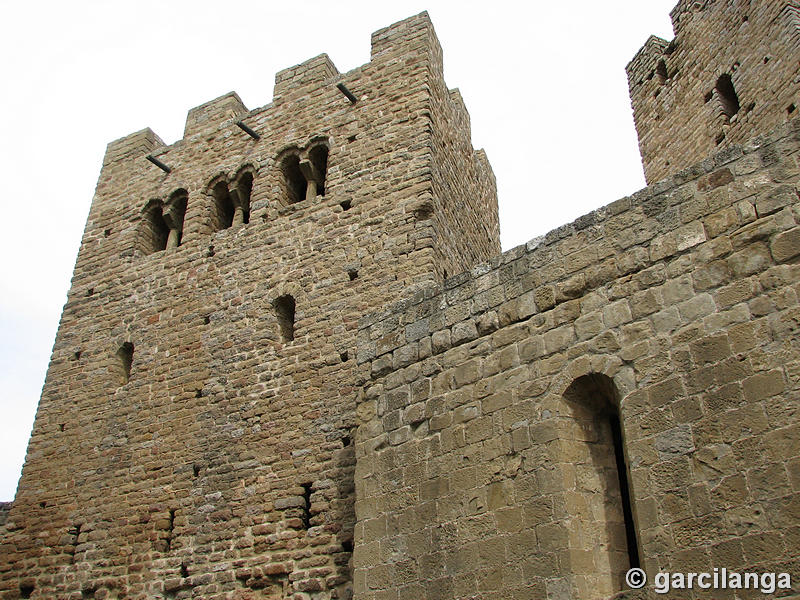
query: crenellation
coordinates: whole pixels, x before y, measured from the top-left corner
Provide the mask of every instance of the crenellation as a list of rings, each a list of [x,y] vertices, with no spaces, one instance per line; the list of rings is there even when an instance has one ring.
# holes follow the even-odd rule
[[[104,166],[116,161],[145,155],[153,150],[165,145],[163,141],[150,128],[146,128],[138,131],[109,143],[107,147],[103,162]]]
[[[679,2],[672,14],[675,37],[669,44],[652,35],[627,68],[634,115],[647,182],[652,183],[695,164],[717,150],[742,144],[760,132],[768,131],[790,118],[800,96],[800,83],[795,76],[797,47],[796,2],[771,0],[754,4],[738,0],[731,5],[721,2]]]
[[[239,119],[249,112],[237,94],[233,91],[216,98],[188,111],[184,132],[184,139],[186,139],[231,120]]]
[[[280,71],[275,75],[274,102],[284,101],[290,96],[300,96],[309,94],[314,88],[318,88],[323,84],[329,82],[340,73],[327,54],[321,54],[298,65]]]
[[[371,37],[371,62],[376,60],[389,63],[396,62],[400,55],[412,53],[420,55],[431,60],[434,68],[438,67],[437,72],[441,74],[441,66],[442,50],[427,11],[414,16],[374,32]]]

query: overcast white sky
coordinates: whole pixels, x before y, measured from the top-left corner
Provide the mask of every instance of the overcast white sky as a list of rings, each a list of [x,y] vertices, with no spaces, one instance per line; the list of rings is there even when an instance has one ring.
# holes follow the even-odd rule
[[[275,2],[247,0],[30,1],[0,0],[2,97],[0,103],[0,164],[4,221],[0,249],[0,501],[13,499],[63,303],[107,142],[149,125],[167,144],[181,138],[187,110],[234,89],[250,109],[270,103],[275,72],[326,51],[342,73],[369,61],[371,32],[427,9],[444,50],[445,77],[449,86],[460,88],[472,118],[473,146],[486,149],[498,181],[502,246],[506,250],[644,186],[624,67],[651,34],[673,38],[668,14],[678,0],[579,0],[571,2],[444,2],[437,0],[393,2]]]

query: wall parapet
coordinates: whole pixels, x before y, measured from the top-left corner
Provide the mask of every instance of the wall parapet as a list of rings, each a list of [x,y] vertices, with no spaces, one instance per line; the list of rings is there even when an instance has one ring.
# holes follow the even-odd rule
[[[443,285],[431,285],[380,312],[364,316],[359,323],[359,363],[369,363],[381,359],[373,374],[404,365],[399,355],[393,361],[386,357],[409,352],[408,344],[420,344],[420,352],[438,352],[476,338],[481,325],[474,318],[487,310],[497,312],[499,327],[546,311],[620,277],[632,275],[712,240],[719,231],[705,222],[721,211],[735,209],[738,226],[744,226],[798,200],[789,186],[777,182],[790,180],[784,156],[796,153],[800,136],[800,119],[791,120],[771,133],[756,137],[744,145],[729,147],[701,162],[590,213],[444,281]],[[449,330],[452,336],[446,344],[442,333],[434,345],[431,334]],[[753,173],[773,172],[769,184]],[[706,208],[703,212],[696,208],[698,197]],[[751,208],[736,205],[746,201]],[[732,196],[726,185],[737,192]]]
[[[800,495],[787,474],[799,464],[798,431],[800,280],[800,119],[724,152],[436,285],[418,290],[414,296],[360,320],[357,344],[361,392],[357,400],[355,549],[353,559],[357,599],[376,600],[387,595],[468,599],[479,582],[498,597],[612,598],[623,589],[622,576],[633,563],[647,571],[711,571],[722,549],[740,547],[739,553],[725,554],[729,569],[745,570],[756,563],[762,572],[796,571],[797,559],[790,531],[797,522],[785,507],[796,506]],[[388,556],[380,548],[403,549]],[[761,540],[774,540],[766,551]]]

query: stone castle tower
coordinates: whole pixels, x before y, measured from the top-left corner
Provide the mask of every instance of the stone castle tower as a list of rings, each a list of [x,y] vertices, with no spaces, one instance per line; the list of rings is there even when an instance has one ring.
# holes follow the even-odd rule
[[[249,112],[232,93],[189,111],[183,139],[167,147],[148,129],[113,142],[108,147],[52,356],[18,492],[0,531],[0,598],[124,599],[193,598],[331,600],[607,598],[625,589],[624,574],[633,565],[648,572],[729,570],[788,573],[798,594],[800,531],[800,122],[790,119],[798,100],[799,11],[796,2],[680,2],[673,12],[674,42],[651,38],[628,67],[631,94],[649,187],[500,255],[494,178],[485,154],[471,147],[468,115],[458,92],[444,85],[440,46],[426,13],[373,33],[370,63],[340,75],[325,54],[277,74],[273,103]]]

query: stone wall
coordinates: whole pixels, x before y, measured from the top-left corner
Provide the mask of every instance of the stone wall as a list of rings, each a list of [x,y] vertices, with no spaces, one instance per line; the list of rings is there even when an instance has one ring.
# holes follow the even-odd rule
[[[8,514],[11,508],[12,504],[11,502],[0,502],[0,527],[4,526],[7,520]],[[4,531],[3,529],[0,529],[0,533]]]
[[[766,0],[755,2],[748,0],[681,0],[671,13],[675,37],[671,42],[652,36],[627,67],[629,87],[646,179],[650,184],[685,168],[730,145],[742,144],[754,136],[771,130],[787,119],[797,116],[800,105],[800,77],[797,58],[800,53],[800,4],[795,0]],[[715,89],[721,75],[731,78],[739,106],[736,112],[726,106],[719,89]]]
[[[273,103],[250,112],[234,92],[190,110],[183,139],[168,147],[148,129],[109,144],[59,328],[18,491],[0,547],[0,598],[67,598],[302,598],[319,600],[350,598],[354,513],[355,341],[358,317],[383,307],[405,292],[442,278],[437,260],[448,256],[454,271],[498,252],[496,197],[485,191],[494,178],[485,160],[478,172],[467,129],[454,135],[457,144],[435,140],[454,118],[469,119],[463,107],[453,109],[441,73],[441,50],[425,12],[374,34],[371,62],[341,75],[325,54],[277,74]],[[442,199],[450,172],[462,172],[462,194]],[[465,219],[451,224],[438,213],[457,200]],[[358,99],[352,104],[336,86],[343,83]],[[455,260],[453,248],[462,244],[473,250]],[[145,159],[148,154],[167,167],[168,173]],[[306,197],[310,177],[319,193]],[[257,134],[256,140],[236,124],[238,120]]]
[[[464,101],[442,79],[442,51],[425,12],[374,33],[370,63],[342,75],[325,54],[277,73],[272,104],[250,111],[233,92],[190,110],[183,139],[168,147],[148,128],[109,144],[55,343],[17,495],[11,508],[0,507],[0,598],[136,599],[192,598],[326,600],[605,598],[623,589],[622,576],[632,563],[653,572],[728,569],[790,572],[800,584],[800,335],[800,120],[741,145],[730,145],[783,122],[796,98],[797,3],[681,1],[672,14],[677,39],[671,44],[653,37],[627,69],[648,180],[676,174],[500,256],[494,179],[485,152],[472,150]],[[734,116],[715,82],[727,73],[742,103]]]
[[[358,337],[360,376],[365,383],[357,407],[356,466],[355,590],[358,600],[454,599],[604,598],[624,588],[621,580],[634,550],[646,571],[712,571],[714,567],[791,573],[796,593],[800,584],[800,307],[800,121],[796,120],[742,147],[733,147],[640,192],[606,206],[548,234],[362,320]],[[622,478],[614,462],[608,414],[616,414],[621,422]],[[632,547],[627,543],[623,496],[632,506]]]

